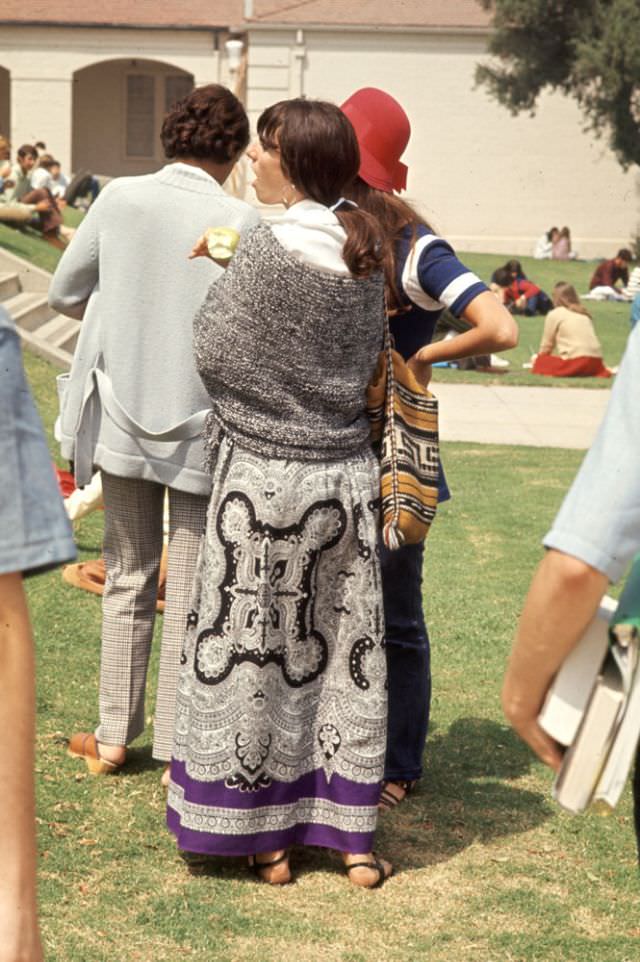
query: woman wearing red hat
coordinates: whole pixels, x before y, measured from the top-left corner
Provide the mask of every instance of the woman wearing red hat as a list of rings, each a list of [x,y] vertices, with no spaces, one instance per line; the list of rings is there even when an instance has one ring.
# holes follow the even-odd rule
[[[518,328],[512,317],[480,279],[459,261],[450,245],[434,233],[425,220],[395,193],[406,188],[407,167],[400,160],[412,132],[408,118],[400,104],[382,90],[365,87],[352,95],[341,107],[356,131],[361,157],[359,176],[345,195],[379,219],[388,242],[384,265],[392,335],[397,349],[426,384],[433,363],[509,349],[517,344]],[[422,608],[423,545],[407,545],[394,553],[382,548],[382,563],[388,676],[389,714],[385,775],[380,807],[390,809],[403,800],[422,775],[422,760],[428,727],[431,691],[429,639]],[[445,308],[472,324],[471,329],[451,339],[431,344],[436,322]],[[442,475],[440,500],[450,497]]]

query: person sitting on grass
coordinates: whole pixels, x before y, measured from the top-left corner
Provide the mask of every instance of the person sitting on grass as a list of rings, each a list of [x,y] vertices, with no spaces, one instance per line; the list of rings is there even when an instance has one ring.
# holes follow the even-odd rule
[[[621,300],[628,299],[617,285],[620,280],[625,288],[629,283],[629,266],[633,259],[630,250],[624,248],[619,250],[614,258],[602,261],[593,273],[589,286],[589,299],[604,300],[608,299]]]
[[[573,251],[570,231],[569,227],[565,226],[558,232],[558,236],[552,245],[552,259],[557,260],[565,260],[576,259],[578,253]]]
[[[640,265],[633,268],[630,274],[628,284],[623,288],[622,293],[627,301],[633,301],[640,292]]]
[[[48,167],[52,182],[51,191],[53,195],[59,204],[64,199],[66,203],[65,193],[69,185],[69,180],[62,171],[60,161],[53,159],[50,163]],[[93,198],[93,200],[99,191],[99,187]]]
[[[552,296],[554,307],[546,316],[539,351],[533,363],[532,373],[560,377],[585,376],[610,377],[612,373],[604,364],[602,358],[602,348],[594,328],[590,314],[582,304],[574,287],[566,282],[560,282],[555,285]]]
[[[539,259],[551,259],[552,255],[553,245],[557,240],[559,236],[559,229],[554,226],[540,236],[536,242],[533,253],[534,258]]]
[[[47,210],[49,206],[49,201],[41,201],[35,204],[25,204],[11,199],[13,195],[14,182],[10,157],[10,145],[8,140],[0,134],[0,223],[8,223],[14,225],[39,224],[39,214]]]
[[[497,288],[496,292],[501,298],[502,302],[511,313],[532,316],[545,313],[551,309],[553,305],[547,294],[537,285],[529,280],[516,278],[505,268],[500,268],[493,274],[493,282]]]
[[[526,276],[523,269],[520,261],[516,259],[509,259],[502,267],[496,268],[491,277],[491,283],[496,284],[496,275],[501,271],[506,271],[513,281],[518,280],[527,280]]]
[[[9,181],[5,180],[4,191],[0,198],[0,203],[29,210],[31,215],[37,214],[37,226],[46,241],[56,247],[64,249],[66,244],[62,236],[62,218],[54,197],[47,188],[33,189],[31,181],[31,174],[38,158],[36,148],[30,145],[24,145],[17,150],[17,162],[12,168]]]

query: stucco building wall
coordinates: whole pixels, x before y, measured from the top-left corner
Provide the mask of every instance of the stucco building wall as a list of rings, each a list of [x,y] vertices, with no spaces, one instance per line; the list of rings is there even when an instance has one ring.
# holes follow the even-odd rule
[[[537,116],[512,117],[474,86],[474,68],[485,52],[486,34],[479,30],[376,29],[259,26],[246,26],[247,51],[246,104],[253,123],[263,108],[279,99],[302,94],[341,102],[359,86],[381,86],[399,99],[412,119],[413,136],[405,158],[410,169],[407,195],[458,248],[528,254],[534,239],[553,224],[571,226],[575,246],[583,256],[605,256],[630,239],[637,226],[639,168],[623,172],[603,142],[582,131],[583,122],[575,104],[559,95],[543,96]],[[19,26],[2,25],[0,39],[0,132],[9,122],[12,145],[43,139],[67,170],[86,166],[98,173],[118,175],[155,169],[162,161],[157,144],[165,77],[185,74],[197,84],[229,81],[222,29],[149,29]],[[126,135],[125,90],[130,72],[152,75],[156,84],[155,155],[131,158],[122,150]]]
[[[220,80],[220,59],[215,32],[206,30],[174,30],[3,26],[0,32],[0,66],[11,72],[11,140],[13,145],[42,139],[68,172],[73,167],[72,144],[83,145],[94,135],[103,142],[109,132],[114,147],[108,163],[115,162],[116,143],[120,144],[122,122],[115,105],[123,102],[122,70],[105,67],[104,78],[97,76],[92,89],[81,93],[79,121],[87,128],[72,130],[74,74],[92,65],[114,61],[150,60],[159,63],[158,71],[173,67],[192,76],[196,85]],[[140,165],[121,163],[116,167],[95,172],[115,174],[135,172]],[[145,169],[154,169],[157,161],[151,161]],[[97,106],[94,112],[89,108],[92,98]],[[107,124],[119,124],[111,132]]]
[[[638,169],[624,173],[604,142],[582,131],[583,121],[575,103],[559,94],[543,95],[536,117],[513,117],[489,98],[483,89],[474,89],[474,68],[486,51],[484,34],[305,29],[303,33],[293,30],[249,31],[248,103],[253,115],[280,96],[308,95],[341,102],[359,86],[379,86],[395,96],[404,106],[412,121],[413,134],[405,159],[409,166],[407,197],[460,249],[530,254],[533,240],[552,225],[571,227],[575,248],[585,257],[609,255],[635,232],[638,218]]]

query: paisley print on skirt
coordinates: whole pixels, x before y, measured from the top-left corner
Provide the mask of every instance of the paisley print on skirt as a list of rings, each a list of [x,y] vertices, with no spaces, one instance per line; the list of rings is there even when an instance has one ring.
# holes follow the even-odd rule
[[[183,850],[225,855],[243,855],[298,844],[320,845],[346,851],[367,852],[371,848],[384,760],[386,732],[386,671],[377,542],[378,482],[377,461],[368,453],[329,463],[266,459],[222,437],[216,458],[212,496],[199,556],[177,695],[176,736],[168,801],[168,823]]]

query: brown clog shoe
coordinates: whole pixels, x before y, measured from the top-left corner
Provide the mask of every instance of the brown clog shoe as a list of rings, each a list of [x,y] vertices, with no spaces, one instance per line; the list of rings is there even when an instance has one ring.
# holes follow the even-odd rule
[[[124,763],[113,762],[101,757],[97,740],[94,733],[86,733],[80,732],[73,734],[69,741],[68,753],[71,757],[84,758],[90,773],[96,775],[112,774],[121,768]]]

